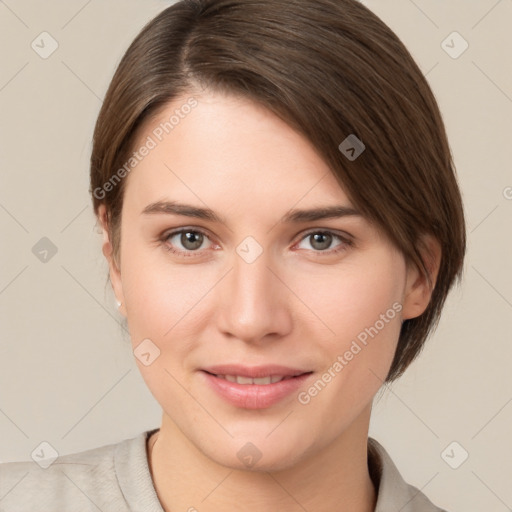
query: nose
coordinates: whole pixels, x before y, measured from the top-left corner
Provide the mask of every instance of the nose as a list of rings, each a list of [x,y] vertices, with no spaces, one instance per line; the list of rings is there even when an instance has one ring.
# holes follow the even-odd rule
[[[251,344],[264,343],[286,335],[292,328],[292,315],[290,309],[293,305],[292,294],[279,275],[276,265],[272,265],[271,257],[264,251],[255,261],[249,262],[235,252],[231,269],[221,282],[217,292],[216,318],[219,330],[226,336],[244,341]]]

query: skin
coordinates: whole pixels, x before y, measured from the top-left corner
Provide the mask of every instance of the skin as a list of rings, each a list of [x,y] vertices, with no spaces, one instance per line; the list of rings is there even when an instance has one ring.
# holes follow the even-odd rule
[[[382,385],[392,362],[402,321],[422,314],[432,296],[425,277],[414,267],[407,266],[403,256],[366,218],[354,216],[293,224],[279,221],[292,208],[306,209],[326,205],[353,206],[324,161],[306,139],[261,106],[244,99],[204,91],[193,95],[200,103],[128,174],[122,211],[120,262],[115,261],[102,207],[98,215],[103,227],[103,252],[109,264],[111,282],[129,327],[134,349],[148,337],[161,353],[148,367],[135,358],[143,378],[163,410],[161,430],[150,439],[149,467],[164,510],[240,511],[281,510],[369,512],[375,509],[376,494],[367,466],[367,439],[373,397]],[[315,372],[300,390],[306,390],[345,352],[363,329],[373,325],[396,302],[403,308],[306,406],[300,403],[295,392],[271,407],[255,410],[232,406],[206,385],[198,369],[212,364],[243,363],[252,366],[269,363],[283,364]],[[142,210],[152,202],[167,199],[213,209],[226,223],[168,214],[142,215]],[[192,94],[177,98],[141,130],[137,147]],[[249,235],[261,246],[262,254],[249,265],[235,249]],[[171,229],[200,229],[206,233],[198,250],[177,235],[162,239]],[[261,459],[249,469],[236,455],[248,441],[262,453]],[[308,235],[322,230],[351,237],[354,245],[349,246],[335,236],[323,246]],[[435,260],[434,283],[440,256],[437,242],[426,239]],[[168,252],[169,245],[188,256]]]

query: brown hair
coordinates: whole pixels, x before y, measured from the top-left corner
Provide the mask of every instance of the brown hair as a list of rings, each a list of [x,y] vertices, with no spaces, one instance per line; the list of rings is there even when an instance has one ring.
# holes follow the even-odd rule
[[[112,79],[95,127],[90,174],[93,205],[96,215],[101,204],[106,204],[108,226],[117,262],[120,238],[120,222],[125,179],[106,190],[104,186],[130,157],[140,127],[176,97],[197,89],[198,83],[212,90],[245,97],[263,105],[305,136],[323,157],[351,201],[367,219],[374,222],[402,252],[408,264],[415,264],[430,282],[430,271],[421,247],[421,235],[430,233],[439,241],[442,252],[441,263],[429,305],[421,316],[403,321],[396,353],[386,380],[390,382],[400,376],[421,350],[429,334],[437,325],[444,302],[453,283],[461,279],[466,240],[463,206],[445,130],[436,100],[425,78],[407,50],[392,30],[357,0],[182,0],[165,9],[145,26],[126,51]],[[350,134],[364,142],[365,149],[357,159],[348,159],[338,147]]]

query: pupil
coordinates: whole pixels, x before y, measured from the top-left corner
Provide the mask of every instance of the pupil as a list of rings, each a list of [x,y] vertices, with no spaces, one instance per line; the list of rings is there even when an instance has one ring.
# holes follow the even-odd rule
[[[195,232],[183,232],[181,238],[181,242],[185,248],[192,250],[200,247],[202,242],[202,234]]]
[[[312,243],[312,244],[314,248],[316,242],[320,242],[320,247],[315,247],[318,249],[322,250],[328,248],[330,244],[332,237],[333,236],[327,233],[318,233],[313,235],[312,235],[315,243]],[[323,244],[322,241],[322,237],[323,239]]]

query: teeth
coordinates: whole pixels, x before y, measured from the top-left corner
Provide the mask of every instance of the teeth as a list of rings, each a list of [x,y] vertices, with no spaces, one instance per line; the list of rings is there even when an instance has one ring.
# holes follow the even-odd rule
[[[259,378],[254,378],[253,381],[254,384],[266,385],[271,383],[271,377],[269,376],[265,377]]]
[[[274,376],[270,376],[258,378],[251,378],[242,376],[224,375],[217,375],[217,377],[222,378],[230,382],[235,382],[239,384],[251,384],[266,385],[278,382],[282,380],[291,378],[292,377]]]

